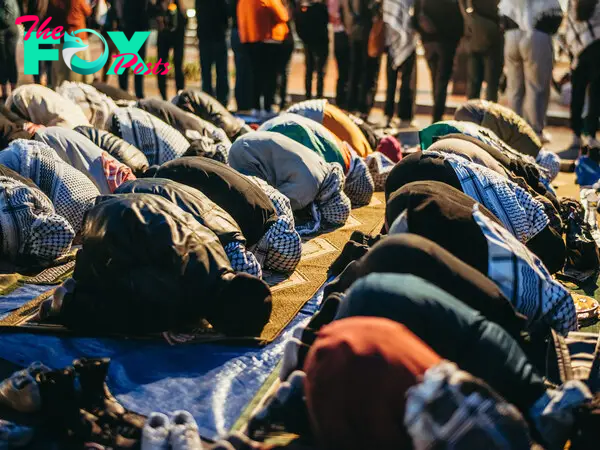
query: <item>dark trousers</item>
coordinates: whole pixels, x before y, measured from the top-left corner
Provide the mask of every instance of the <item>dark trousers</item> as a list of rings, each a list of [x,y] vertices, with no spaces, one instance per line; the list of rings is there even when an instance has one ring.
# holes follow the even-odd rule
[[[363,97],[366,63],[368,58],[367,49],[367,41],[360,39],[349,39],[349,47],[350,63],[347,102],[347,107],[350,112],[357,111],[364,105]]]
[[[41,83],[41,78],[44,73],[46,74],[46,82],[48,86],[52,85],[51,81],[52,65],[50,61],[39,61],[39,75],[33,75],[34,83],[39,84]],[[53,45],[44,44],[40,44],[39,47],[41,49],[52,49]],[[111,64],[114,63],[114,59],[109,57],[109,61]]]
[[[322,98],[323,94],[325,73],[329,51],[329,42],[326,41],[318,44],[312,43],[305,43],[305,64],[306,68],[305,77],[305,93],[307,99],[311,99],[312,97],[313,76],[316,71],[317,83],[317,87],[316,94],[317,98]]]
[[[274,96],[276,87],[277,67],[276,61],[280,54],[280,48],[281,44],[260,42],[246,44],[250,58],[253,77],[253,87],[252,108],[259,110],[263,109],[270,112],[274,103]],[[261,106],[261,98],[263,102]]]
[[[225,36],[223,39],[215,40],[211,40],[201,39],[199,43],[200,53],[200,59],[202,82],[202,90],[208,94],[216,98],[223,105],[227,106],[229,98],[228,50]],[[214,65],[216,73],[216,87],[213,83],[212,70]]]
[[[177,91],[184,89],[185,85],[185,79],[183,71],[183,62],[185,46],[184,42],[185,38],[185,29],[183,27],[174,31],[165,31],[159,32],[157,40],[157,47],[158,57],[164,63],[169,61],[169,55],[172,48],[173,50],[173,63],[175,74],[176,87]],[[157,75],[159,90],[163,99],[167,101],[167,75]]]
[[[3,85],[10,83],[16,85],[18,80],[18,74],[16,58],[16,48],[19,37],[18,28],[15,26],[5,29],[0,29],[0,84]]]
[[[368,115],[373,107],[377,90],[378,83],[381,63],[381,57],[372,58],[367,56],[366,64],[365,77],[363,83],[363,90],[361,94],[361,99],[362,103],[359,107],[359,111],[364,115]]]
[[[338,73],[336,88],[336,105],[343,109],[347,108],[350,59],[349,40],[345,31],[334,33],[334,50]]]
[[[135,93],[136,97],[140,98],[144,98],[144,75],[134,75],[135,85]],[[119,85],[122,90],[128,91],[129,83],[129,74],[130,70],[126,69],[119,77]],[[147,52],[147,46],[145,42],[138,52],[140,57],[145,60]],[[134,31],[132,32],[124,31],[125,36],[130,40],[132,38]]]
[[[400,74],[401,76],[400,96],[397,108],[398,117],[404,121],[412,121],[414,114],[414,109],[416,89],[416,52],[413,52],[404,62],[401,66],[396,69],[392,67],[391,59],[388,55],[387,70],[387,87],[385,109],[385,114],[389,119],[393,119],[396,93],[397,82]]]
[[[281,44],[280,49],[280,56],[278,60],[278,65],[276,85],[276,90],[279,95],[279,104],[280,110],[284,110],[287,104],[288,88],[288,82],[292,57],[294,49],[294,43],[293,39],[288,39]]]
[[[585,130],[585,134],[595,137],[598,130],[598,123],[600,116],[600,63],[600,41],[596,41],[583,51],[580,56],[578,65],[572,72],[571,126],[575,135],[580,136]],[[589,88],[588,112],[585,122],[582,116],[585,102],[586,94]]]
[[[384,317],[402,323],[442,357],[456,363],[460,368],[485,381],[501,395],[527,414],[532,405],[546,390],[542,377],[538,374],[521,347],[502,327],[484,318],[481,314],[445,292],[420,279],[405,275],[375,273],[356,281],[349,290],[337,313],[336,319],[358,316]]]
[[[426,58],[431,74],[433,90],[433,99],[434,103],[433,112],[433,121],[437,122],[442,120],[445,110],[448,84],[452,76],[454,58],[457,50],[458,42],[442,42],[432,41],[423,43]]]
[[[482,82],[486,81],[486,99],[493,102],[497,102],[498,98],[499,83],[503,71],[504,63],[504,44],[503,40],[499,44],[494,46],[484,53],[470,53],[468,67],[469,80],[467,84],[467,97],[470,99],[476,99],[481,97]]]
[[[253,88],[253,80],[250,57],[248,53],[247,47],[240,42],[238,28],[233,28],[231,32],[231,46],[234,54],[235,72],[235,97],[238,110],[248,111],[253,107],[252,102],[253,96],[252,92]]]

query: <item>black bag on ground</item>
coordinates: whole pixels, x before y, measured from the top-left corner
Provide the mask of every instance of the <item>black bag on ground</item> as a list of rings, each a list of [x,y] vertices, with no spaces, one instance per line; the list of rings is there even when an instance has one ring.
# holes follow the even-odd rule
[[[571,269],[580,272],[598,271],[600,268],[600,256],[598,247],[589,225],[585,220],[585,211],[582,205],[578,201],[568,198],[561,198],[560,201],[562,221],[566,232],[566,258],[565,271]]]
[[[95,207],[88,211],[83,226],[83,247],[78,253],[73,277],[76,285],[64,297],[59,307],[58,320],[70,329],[103,332],[135,334],[193,329],[201,326],[203,319],[209,320],[215,331],[232,336],[258,336],[271,315],[271,296],[269,287],[260,279],[243,273],[235,274],[221,245],[214,233],[196,221],[193,216],[182,211],[178,206],[159,196],[146,194],[123,194],[100,197]]]

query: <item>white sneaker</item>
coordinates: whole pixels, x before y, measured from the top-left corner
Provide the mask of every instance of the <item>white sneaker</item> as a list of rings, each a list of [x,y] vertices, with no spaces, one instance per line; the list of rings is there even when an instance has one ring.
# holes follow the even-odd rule
[[[143,428],[142,433],[141,450],[169,450],[169,438],[171,427],[169,419],[165,414],[154,412],[153,411],[148,418]]]
[[[409,120],[401,120],[398,126],[398,128],[403,129],[412,128],[416,128],[417,126],[417,124],[415,120],[407,121]]]
[[[552,140],[552,135],[549,133],[545,131],[542,131],[540,135],[538,136],[542,144],[547,144],[551,142]]]
[[[171,431],[169,441],[172,450],[202,450],[203,447],[200,438],[197,424],[191,414],[186,411],[175,411],[171,417]]]
[[[582,138],[582,145],[591,149],[600,149],[600,143],[595,137],[587,136],[584,135]]]

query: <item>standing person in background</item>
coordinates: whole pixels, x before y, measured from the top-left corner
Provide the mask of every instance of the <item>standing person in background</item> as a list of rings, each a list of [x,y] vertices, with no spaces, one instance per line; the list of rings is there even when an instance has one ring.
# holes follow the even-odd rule
[[[498,6],[500,0],[459,0],[460,8],[464,20],[466,45],[469,59],[468,72],[467,95],[468,99],[480,98],[483,81],[486,81],[486,99],[493,102],[497,102],[500,79],[503,71],[504,59],[504,37],[500,22]]]
[[[464,31],[463,20],[459,5],[457,0],[415,0],[413,23],[414,27],[420,34],[431,75],[433,90],[433,122],[442,121],[445,110],[448,84],[452,76],[454,59],[458,45]]]
[[[300,0],[295,11],[295,18],[296,30],[304,45],[305,55],[305,93],[306,99],[312,99],[313,76],[316,71],[317,81],[317,85],[316,92],[317,98],[322,98],[323,94],[325,73],[329,51],[329,43],[328,30],[329,16],[327,6],[322,0]]]
[[[380,55],[374,56],[370,55],[368,49],[366,57],[366,61],[358,111],[361,117],[364,121],[368,121],[370,112],[374,105],[378,84],[381,65],[381,57],[384,50],[382,46]],[[381,23],[383,16],[383,4],[382,0],[373,0],[369,5],[369,15],[371,19],[371,26],[369,30],[369,35],[367,48],[369,49],[369,42],[371,38],[371,31],[374,30],[373,26],[377,21]]]
[[[0,0],[0,82],[2,95],[2,99],[6,99],[15,88],[18,80],[18,74],[16,58],[16,50],[19,34],[15,21],[20,15],[19,7],[16,0]]]
[[[52,18],[48,28],[63,27],[65,33],[71,33],[78,30],[87,28],[87,19],[92,13],[92,9],[86,0],[49,0],[47,15]],[[78,81],[87,83],[91,82],[91,75],[80,75],[70,69],[65,63],[63,58],[59,57],[58,61],[53,61],[52,66],[52,87],[55,88],[59,87],[63,81]],[[75,36],[81,39],[85,45],[89,47],[76,55],[86,60],[91,60],[91,53],[87,33],[80,33]],[[63,43],[54,48],[56,48],[62,53]]]
[[[558,29],[562,20],[562,11],[558,0],[501,0],[500,5],[500,13],[505,19],[505,63],[507,71],[507,88],[508,106],[525,119],[543,141],[548,142],[543,133],[549,102],[554,58],[553,53],[552,36]]]
[[[600,148],[600,143],[596,138],[600,116],[600,0],[596,0],[576,2],[569,0],[567,15],[568,21],[566,39],[572,59],[571,70],[572,91],[571,110],[571,126],[573,133],[573,146],[586,146],[592,148]],[[587,92],[589,96],[588,112],[585,122],[582,116]]]
[[[327,0],[329,19],[334,35],[334,52],[337,68],[338,77],[336,84],[336,95],[335,100],[338,107],[342,109],[347,109],[349,65],[349,39],[343,24],[341,12],[340,0]]]
[[[240,40],[246,47],[250,56],[253,75],[253,108],[257,111],[271,112],[274,101],[274,96],[276,87],[277,69],[276,61],[281,53],[280,47],[289,31],[287,24],[289,20],[289,15],[286,8],[280,0],[239,0],[237,7],[237,18]]]
[[[288,101],[288,81],[291,63],[295,45],[292,29],[292,21],[287,21],[288,31],[282,43],[280,50],[281,50],[278,62],[278,66],[276,86],[276,91],[279,95],[279,108],[281,112],[287,107]],[[288,15],[291,17],[294,9],[294,5],[293,1],[287,0],[282,0],[288,11]]]
[[[202,84],[202,90],[215,98],[227,108],[229,97],[228,49],[227,48],[226,35],[229,24],[229,8],[226,0],[196,0],[196,16],[198,25],[197,32],[199,43]],[[212,72],[214,65],[216,72],[216,86],[214,86]]]
[[[183,62],[185,47],[185,33],[187,21],[187,16],[186,11],[182,6],[181,0],[159,0],[156,9],[156,21],[158,30],[157,45],[158,58],[164,63],[169,62],[170,50],[173,49],[173,63],[175,74],[176,87],[177,91],[185,89],[185,79],[183,69]],[[157,75],[159,90],[164,101],[167,100],[167,75],[161,74]]]
[[[397,106],[397,110],[401,128],[413,126],[414,109],[416,94],[416,79],[417,75],[416,54],[416,36],[412,26],[411,9],[413,4],[413,0],[384,0],[383,17],[386,28],[386,40],[388,44],[387,55],[387,87],[385,107],[385,114],[387,118],[387,127],[391,126],[394,115],[397,81],[401,76],[400,98]]]
[[[150,13],[150,0],[112,0],[112,6],[115,7],[115,12],[118,19],[120,31],[124,32],[125,35],[129,41],[135,32],[149,31]],[[135,94],[139,99],[144,98],[144,79],[143,75],[135,75]],[[126,69],[123,73],[119,75],[119,84],[121,89],[128,91],[129,83],[129,69]],[[138,52],[139,56],[145,60],[147,51],[147,43],[144,43]]]
[[[368,39],[372,24],[371,0],[340,0],[341,2],[343,20],[345,29],[348,34],[349,44],[350,62],[347,103],[347,109],[351,112],[356,112],[365,107],[367,91],[366,80],[368,73],[366,69],[368,56]]]
[[[24,0],[24,14],[37,16],[41,24],[47,16],[48,0]],[[33,75],[34,83],[39,84],[51,85],[51,79],[52,65],[50,61],[40,61],[38,75]],[[46,44],[40,44],[40,49],[50,49],[54,46]],[[45,80],[42,78],[45,74]]]
[[[253,76],[251,68],[251,61],[246,46],[241,43],[239,35],[237,16],[237,8],[238,0],[232,0],[230,14],[232,19],[231,40],[231,47],[234,53],[235,75],[235,96],[237,107],[237,111],[250,111],[253,107],[252,101],[253,97]]]

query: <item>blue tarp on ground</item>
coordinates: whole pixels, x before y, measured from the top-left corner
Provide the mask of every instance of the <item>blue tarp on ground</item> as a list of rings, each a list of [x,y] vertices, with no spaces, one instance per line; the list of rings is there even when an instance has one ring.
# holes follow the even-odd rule
[[[271,344],[263,348],[248,346],[232,346],[212,344],[193,344],[174,346],[154,341],[124,340],[89,338],[72,338],[20,333],[0,334],[0,358],[25,366],[36,359],[54,368],[64,367],[78,357],[108,357],[112,358],[108,383],[111,390],[124,405],[134,411],[146,415],[155,410],[166,412],[181,409],[189,410],[198,422],[201,435],[208,439],[214,439],[227,433],[274,369],[280,359],[285,341],[296,326],[307,322],[319,307],[322,297],[322,289],[307,304],[282,334]],[[0,314],[8,311],[31,299],[49,287],[26,286],[9,295],[0,298]]]
[[[37,297],[46,291],[52,288],[52,286],[44,285],[25,285],[16,289],[7,295],[0,297],[0,320],[4,319],[11,312],[19,308],[28,301],[29,301]]]

